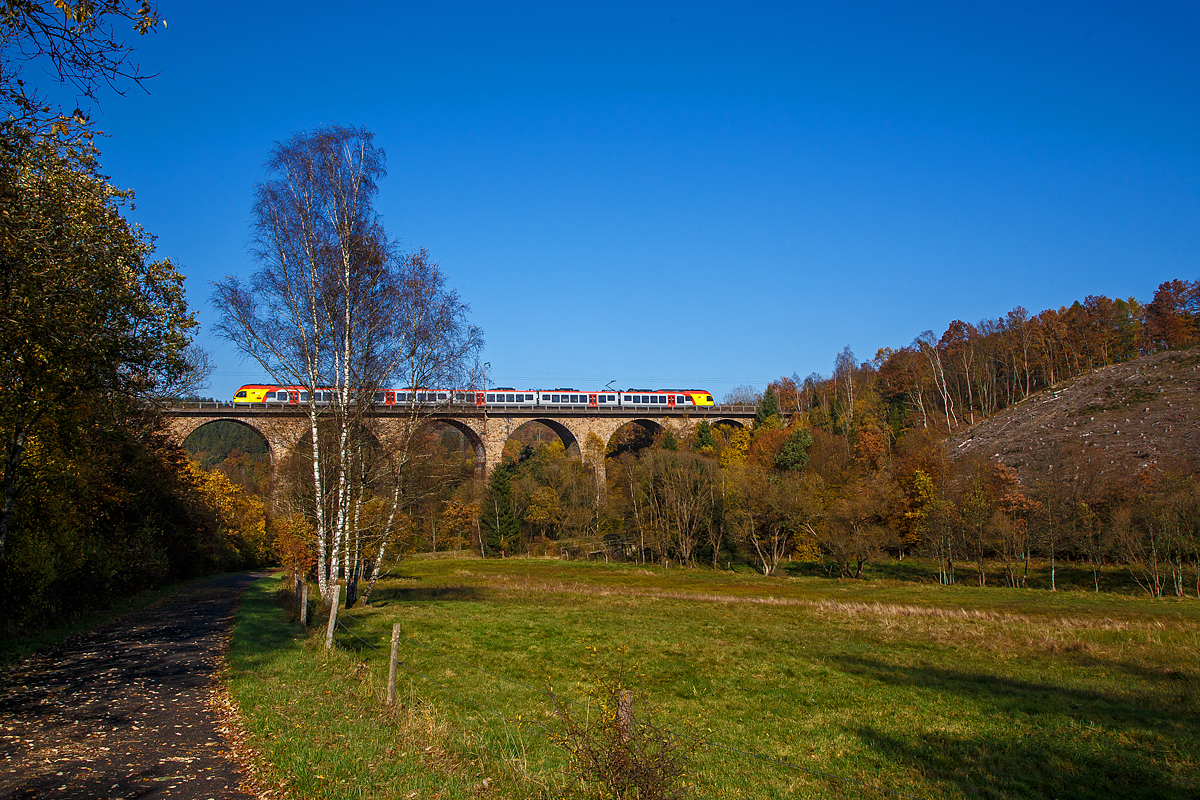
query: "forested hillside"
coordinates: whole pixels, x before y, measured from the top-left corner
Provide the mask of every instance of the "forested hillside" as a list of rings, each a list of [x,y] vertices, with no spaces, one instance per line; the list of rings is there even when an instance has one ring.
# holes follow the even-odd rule
[[[833,375],[781,378],[759,395],[744,387],[737,396],[760,403],[752,428],[698,426],[688,437],[627,426],[609,443],[605,485],[549,437],[524,436],[506,450],[508,464],[495,472],[480,505],[483,552],[491,554],[548,550],[720,567],[749,562],[768,575],[797,560],[819,564],[832,575],[860,577],[872,562],[922,555],[929,580],[1015,586],[1040,585],[1058,587],[1058,568],[1065,560],[1086,567],[1090,589],[1113,584],[1113,568],[1151,594],[1200,594],[1200,491],[1195,458],[1200,437],[1196,392],[1200,371],[1200,282],[1169,281],[1146,303],[1097,297],[1030,317],[1023,309],[974,325],[955,321],[941,337],[926,331],[909,347],[881,349],[873,360],[860,363],[847,348],[835,358]]]

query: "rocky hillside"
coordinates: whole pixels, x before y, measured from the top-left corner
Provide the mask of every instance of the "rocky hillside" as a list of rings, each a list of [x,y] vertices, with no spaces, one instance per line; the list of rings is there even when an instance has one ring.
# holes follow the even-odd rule
[[[1102,478],[1120,480],[1150,466],[1200,468],[1200,347],[1187,350],[1161,353],[1100,369],[1046,390],[973,427],[961,429],[948,443],[953,457],[976,451],[1018,470],[1025,481],[1052,473],[1054,465],[1066,462],[1091,464]]]

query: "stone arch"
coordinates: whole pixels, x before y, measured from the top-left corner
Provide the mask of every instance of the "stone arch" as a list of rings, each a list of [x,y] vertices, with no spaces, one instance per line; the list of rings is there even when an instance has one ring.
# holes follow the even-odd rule
[[[613,430],[605,443],[605,450],[606,458],[613,448],[614,440],[620,432],[632,425],[638,426],[651,439],[665,430],[665,426],[661,423],[652,419],[646,418],[634,418],[622,420],[620,425]]]
[[[218,417],[214,418],[177,419],[172,426],[175,435],[181,446],[186,447],[186,441],[202,428],[218,423],[229,423],[244,427],[254,432],[266,445],[269,463],[273,468],[284,453],[280,452],[281,443],[273,440],[264,430],[250,421],[240,418]]]
[[[451,417],[440,417],[435,419],[431,418],[424,421],[422,425],[432,422],[437,422],[453,428],[463,434],[474,453],[474,469],[477,476],[484,477],[487,465],[487,455],[484,441],[475,429],[462,420]]]
[[[573,431],[561,422],[550,418],[531,419],[526,422],[537,422],[548,428],[558,436],[563,445],[564,449],[571,458],[582,458],[582,445]]]

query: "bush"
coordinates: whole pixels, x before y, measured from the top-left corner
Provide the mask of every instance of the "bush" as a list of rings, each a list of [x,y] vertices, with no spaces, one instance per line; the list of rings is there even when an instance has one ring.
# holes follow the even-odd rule
[[[572,769],[583,787],[578,796],[608,798],[616,800],[680,800],[690,796],[686,781],[686,758],[690,750],[671,733],[653,722],[651,708],[644,692],[628,689],[618,676],[607,676],[589,694],[588,710],[582,721],[558,696],[550,692],[554,713],[563,728],[556,741],[568,751]]]

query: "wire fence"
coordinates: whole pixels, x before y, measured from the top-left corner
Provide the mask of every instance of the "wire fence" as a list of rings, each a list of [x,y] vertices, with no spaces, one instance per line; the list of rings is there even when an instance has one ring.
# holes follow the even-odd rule
[[[752,759],[762,764],[785,769],[846,787],[856,787],[867,792],[910,800],[922,800],[918,796],[806,766],[749,749],[720,743],[693,731],[685,731],[677,724],[667,730],[672,736],[695,747]],[[411,664],[401,661],[396,665],[406,673],[442,691],[460,705],[467,706],[519,729],[537,729],[550,742],[562,741],[543,724],[537,721],[532,714],[510,714],[492,707],[449,686],[446,682],[420,671]],[[400,640],[447,663],[471,670],[495,680],[563,705],[584,708],[586,703],[556,693],[549,687],[540,687],[515,679],[453,656],[401,633]],[[364,633],[374,634],[383,641],[390,641],[393,632],[380,630],[366,620],[344,612],[336,616],[336,627],[363,645],[378,653],[385,653],[384,649],[362,636],[345,623],[352,622]],[[522,756],[515,753],[506,753],[488,745],[476,731],[480,745],[495,757],[506,762]]]

